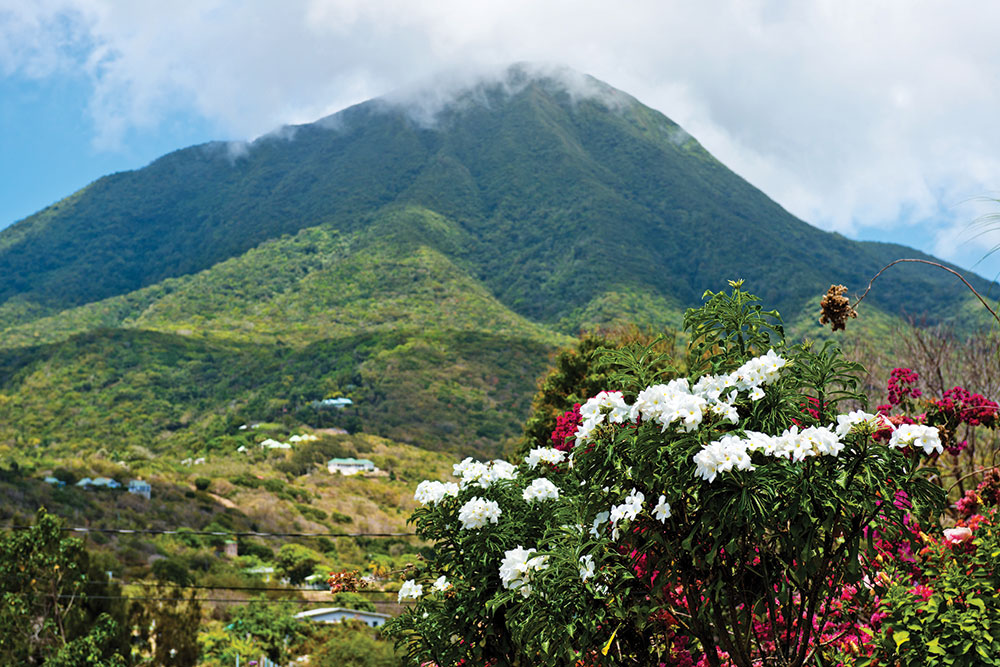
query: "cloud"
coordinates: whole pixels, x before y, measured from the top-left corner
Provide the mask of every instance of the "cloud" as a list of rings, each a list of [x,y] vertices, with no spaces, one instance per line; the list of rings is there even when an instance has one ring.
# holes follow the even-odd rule
[[[256,137],[283,125],[309,122],[357,102],[397,90],[441,71],[477,72],[519,61],[562,63],[607,82],[672,117],[722,161],[794,213],[816,225],[851,235],[887,229],[906,239],[920,229],[943,254],[964,252],[952,243],[955,230],[968,222],[958,204],[1000,189],[1000,134],[995,127],[995,110],[1000,107],[1000,43],[992,32],[1000,20],[1000,4],[985,2],[941,3],[933,0],[835,1],[722,0],[710,3],[635,0],[628,2],[508,0],[502,3],[471,3],[466,0],[302,0],[279,3],[226,0],[178,0],[168,3],[126,3],[107,0],[0,0],[0,74],[42,77],[71,70],[93,82],[90,112],[98,129],[94,142],[111,150],[130,132],[158,126],[180,111],[208,118],[235,140]],[[449,92],[446,85],[423,96],[423,110],[432,114]]]

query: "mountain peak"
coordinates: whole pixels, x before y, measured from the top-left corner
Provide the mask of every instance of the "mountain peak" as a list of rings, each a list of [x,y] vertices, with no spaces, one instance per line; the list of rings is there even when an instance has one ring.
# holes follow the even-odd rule
[[[553,97],[573,106],[584,100],[596,101],[609,110],[618,111],[629,108],[638,103],[635,98],[593,77],[563,65],[533,62],[519,62],[503,66],[451,69],[440,72],[425,79],[316,121],[316,125],[330,129],[341,129],[348,118],[362,110],[401,113],[421,127],[435,127],[444,116],[476,108],[496,108],[530,89]]]

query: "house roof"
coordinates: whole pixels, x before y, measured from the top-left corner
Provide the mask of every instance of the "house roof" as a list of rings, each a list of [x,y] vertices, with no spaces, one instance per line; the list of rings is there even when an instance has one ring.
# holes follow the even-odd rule
[[[366,459],[344,458],[333,458],[328,461],[328,465],[367,465],[374,466],[373,461]]]
[[[330,608],[321,608],[300,612],[295,615],[296,618],[311,618],[328,614],[341,613],[349,614],[374,618],[379,618],[387,620],[392,618],[392,615],[376,612],[372,612],[347,608],[335,607]]]

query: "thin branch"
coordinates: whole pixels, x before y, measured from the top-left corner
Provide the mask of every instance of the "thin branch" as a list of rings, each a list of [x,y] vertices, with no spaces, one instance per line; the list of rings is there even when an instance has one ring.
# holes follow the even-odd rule
[[[968,287],[1000,325],[1000,317],[990,306],[980,294],[961,274],[954,270],[937,262],[927,260],[911,258],[905,258],[903,259],[898,259],[890,263],[877,272],[871,279],[867,287],[860,297],[853,304],[852,308],[856,308],[859,303],[865,298],[871,289],[874,282],[885,270],[897,264],[906,262],[921,263],[937,267],[946,271],[956,276]]]
[[[996,469],[995,465],[994,467],[988,468],[984,468],[977,470],[975,470],[967,474],[960,477],[948,488],[947,493],[949,493],[962,481],[970,477],[977,475],[986,473],[992,471]]]

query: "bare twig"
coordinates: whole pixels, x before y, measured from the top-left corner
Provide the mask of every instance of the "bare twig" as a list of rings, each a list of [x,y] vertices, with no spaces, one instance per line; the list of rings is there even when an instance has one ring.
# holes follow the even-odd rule
[[[996,469],[995,467],[991,468],[984,468],[973,471],[960,477],[948,488],[947,493],[950,494],[951,490],[955,488],[960,482],[970,477],[977,475],[984,474]]]
[[[877,272],[871,279],[867,287],[860,297],[859,296],[851,308],[856,308],[861,301],[865,298],[871,289],[874,282],[881,274],[889,268],[897,264],[906,262],[927,264],[944,270],[959,278],[979,300],[1000,325],[1000,317],[990,306],[980,294],[961,274],[954,270],[937,262],[927,260],[911,258],[898,259],[890,263]]]

